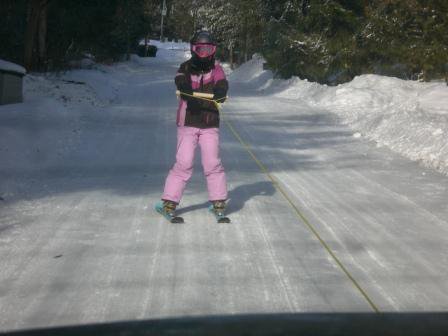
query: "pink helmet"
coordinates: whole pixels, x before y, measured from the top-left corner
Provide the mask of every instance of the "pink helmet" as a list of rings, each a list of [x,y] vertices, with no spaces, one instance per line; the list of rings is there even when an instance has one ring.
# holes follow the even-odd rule
[[[196,33],[190,41],[191,45],[191,50],[193,57],[196,57],[203,61],[213,59],[216,53],[216,43],[212,35],[206,30],[201,30]]]

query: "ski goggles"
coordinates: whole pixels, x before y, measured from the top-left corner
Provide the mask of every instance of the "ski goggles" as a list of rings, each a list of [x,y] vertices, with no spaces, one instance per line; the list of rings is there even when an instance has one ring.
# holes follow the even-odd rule
[[[196,44],[192,45],[192,51],[200,57],[203,58],[211,56],[215,54],[216,52],[216,46],[211,44]]]

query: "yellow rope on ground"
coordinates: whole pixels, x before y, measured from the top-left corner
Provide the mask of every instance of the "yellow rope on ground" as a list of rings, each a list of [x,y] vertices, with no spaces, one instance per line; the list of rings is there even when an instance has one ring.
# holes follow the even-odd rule
[[[280,185],[269,171],[259,159],[255,155],[248,144],[244,141],[232,125],[228,120],[223,120],[235,137],[246,150],[261,170],[269,179],[273,185],[282,195],[293,209],[296,214],[299,218],[309,229],[343,272],[368,303],[375,313],[380,313],[379,309],[363,288],[359,284],[342,263],[329,246],[310,222],[295,204],[285,190]]]

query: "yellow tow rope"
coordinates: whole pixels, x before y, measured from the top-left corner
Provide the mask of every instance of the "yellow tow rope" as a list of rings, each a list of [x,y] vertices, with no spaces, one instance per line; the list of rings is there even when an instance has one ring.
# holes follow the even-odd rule
[[[224,100],[229,97],[225,97],[215,100],[213,99],[214,95],[213,94],[198,92],[193,92],[193,95],[188,94],[177,90],[176,93],[177,96],[182,96],[180,95],[191,97],[198,99],[207,101],[212,102],[214,103],[216,108],[220,111],[222,102],[219,101]]]

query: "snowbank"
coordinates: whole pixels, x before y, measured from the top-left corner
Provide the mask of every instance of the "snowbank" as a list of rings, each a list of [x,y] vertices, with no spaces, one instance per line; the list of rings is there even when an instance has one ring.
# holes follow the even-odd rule
[[[174,62],[179,64],[183,62],[191,57],[190,47],[189,43],[163,42],[155,40],[150,40],[149,44],[157,47],[158,49],[156,58],[150,57],[146,57],[142,58],[136,55],[131,55],[131,60],[141,65],[146,65],[158,63]]]
[[[13,72],[24,75],[26,74],[26,70],[22,66],[0,59],[0,70],[6,71]]]
[[[154,45],[155,46],[160,50],[160,49],[171,50],[190,50],[190,44],[187,42],[180,43],[172,42],[161,42],[157,40],[150,40],[149,43],[150,45]]]
[[[339,115],[344,122],[351,126],[355,132],[375,141],[380,146],[385,146],[413,160],[420,161],[426,166],[434,168],[448,175],[448,87],[443,83],[422,83],[375,75],[364,75],[357,77],[351,82],[332,87],[302,80],[296,77],[288,80],[274,79],[271,71],[263,70],[264,59],[258,55],[253,59],[234,71],[230,78],[234,81],[245,82],[261,92],[275,97],[299,100],[303,103],[321,109],[326,109]]]
[[[117,95],[118,89],[121,85],[121,81],[114,76],[115,69],[119,66],[119,64],[112,66],[104,66],[96,64],[93,70],[83,69],[73,70],[65,73],[60,79],[76,82],[78,81],[84,84],[85,90],[89,90],[89,101],[93,101],[95,105],[102,106],[106,104],[112,103],[117,101]],[[79,90],[83,89],[83,85],[80,85],[72,87]],[[95,97],[90,97],[93,93]],[[57,76],[54,80],[58,80]]]

